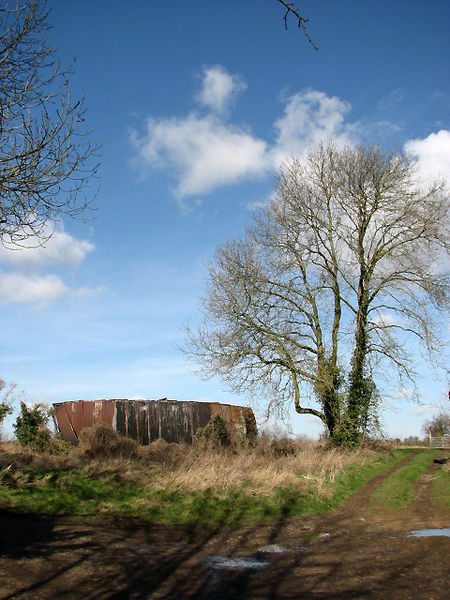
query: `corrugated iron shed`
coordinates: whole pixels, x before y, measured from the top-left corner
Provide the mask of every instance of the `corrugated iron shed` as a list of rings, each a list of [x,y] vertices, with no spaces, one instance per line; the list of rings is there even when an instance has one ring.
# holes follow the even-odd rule
[[[255,430],[255,418],[251,408],[222,404],[214,402],[178,401],[165,398],[158,400],[103,399],[91,401],[82,400],[56,403],[53,404],[55,425],[64,439],[77,444],[82,430],[100,422],[108,424],[120,434],[136,440],[139,444],[146,445],[158,439],[162,439],[168,442],[191,442],[198,429],[207,425],[213,415],[220,415],[224,420],[231,434],[237,434],[244,437]]]

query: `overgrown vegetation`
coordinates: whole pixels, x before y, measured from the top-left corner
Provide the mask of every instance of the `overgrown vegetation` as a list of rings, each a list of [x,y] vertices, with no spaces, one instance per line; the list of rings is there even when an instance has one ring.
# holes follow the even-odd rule
[[[230,436],[223,418],[219,415],[216,415],[211,418],[209,423],[204,427],[198,429],[197,434],[197,438],[204,441],[208,444],[215,448],[219,447],[228,446],[230,443]]]
[[[22,446],[26,446],[36,451],[42,452],[48,448],[51,442],[51,438],[50,433],[46,426],[48,419],[47,413],[40,403],[35,405],[30,409],[23,401],[21,404],[20,413],[14,426],[14,431],[18,441]]]
[[[134,440],[119,435],[109,426],[103,423],[98,423],[93,427],[84,429],[81,434],[80,443],[79,447],[86,457],[91,458],[106,459],[110,458],[129,459],[135,455],[137,450],[137,444]]]
[[[318,444],[284,439],[273,440],[263,434],[253,447],[222,446],[216,449],[201,443],[191,445],[171,444],[159,440],[145,447],[137,447],[107,428],[98,426],[84,434],[79,447],[64,455],[33,452],[30,447],[22,448],[17,444],[4,445],[0,453],[0,507],[30,512],[44,512],[53,514],[127,516],[144,520],[169,523],[186,522],[235,523],[291,516],[297,514],[314,514],[335,508],[368,479],[400,459],[408,451],[370,450],[351,452]]]

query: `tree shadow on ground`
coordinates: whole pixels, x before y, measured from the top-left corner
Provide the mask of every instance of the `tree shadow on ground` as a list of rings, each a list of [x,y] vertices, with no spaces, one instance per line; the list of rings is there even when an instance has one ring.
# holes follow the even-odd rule
[[[165,526],[128,519],[93,519],[21,514],[0,510],[0,569],[2,573],[1,600],[30,599],[55,599],[112,600],[153,598],[166,599],[213,599],[218,600],[298,598],[334,600],[356,598],[374,599],[388,597],[393,600],[411,597],[431,597],[435,600],[447,598],[445,572],[450,540],[446,538],[409,538],[404,531],[394,530],[356,518],[349,519],[348,512],[311,521],[308,531],[302,529],[302,521],[289,519],[290,506],[281,506],[279,519],[263,525],[228,526],[226,511],[218,525],[210,528],[199,522],[181,526]],[[262,561],[266,566],[223,568],[209,559],[214,556]],[[262,548],[271,544],[285,545],[288,551],[267,553]],[[330,536],[320,536],[326,524]]]

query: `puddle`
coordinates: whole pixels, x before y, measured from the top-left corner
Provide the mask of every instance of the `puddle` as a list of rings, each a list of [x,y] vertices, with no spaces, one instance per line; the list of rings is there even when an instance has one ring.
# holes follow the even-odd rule
[[[275,544],[269,545],[257,548],[257,551],[261,553],[274,553],[297,552],[306,552],[310,549],[304,545],[300,546],[286,547]]]
[[[169,543],[150,543],[144,544],[144,547],[148,549],[155,550],[166,550],[170,548],[174,548],[177,549],[185,547],[187,545],[183,542],[171,542]],[[132,547],[137,547],[133,545]]]
[[[207,561],[208,565],[216,569],[257,569],[266,567],[269,563],[266,561],[251,559],[238,558],[224,557],[216,555],[214,556],[210,556]]]
[[[288,552],[292,549],[285,547],[281,546],[277,544],[272,544],[258,548],[258,551],[264,553],[279,553]]]
[[[425,529],[408,532],[410,536],[419,537],[424,537],[441,536],[450,537],[450,528],[445,528],[441,529]]]

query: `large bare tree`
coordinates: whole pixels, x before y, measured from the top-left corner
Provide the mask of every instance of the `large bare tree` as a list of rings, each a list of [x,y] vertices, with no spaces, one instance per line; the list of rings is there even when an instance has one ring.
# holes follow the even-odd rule
[[[89,144],[89,133],[85,128],[85,111],[82,100],[74,100],[71,96],[68,78],[69,70],[63,68],[45,38],[48,13],[42,0],[18,0],[1,3],[0,10],[0,239],[3,244],[19,244],[30,237],[40,241],[52,233],[48,224],[63,217],[80,215],[86,208],[91,198],[85,196],[86,186],[98,167],[94,162],[96,148]]]
[[[376,405],[375,374],[383,371],[391,377],[394,369],[400,379],[414,380],[414,360],[407,344],[416,340],[432,360],[441,349],[438,320],[449,305],[449,278],[443,267],[443,257],[448,255],[449,204],[444,184],[440,182],[427,183],[418,181],[413,165],[406,156],[371,146],[338,150],[331,144],[312,148],[306,160],[292,159],[281,168],[277,176],[274,197],[268,206],[256,215],[243,240],[231,241],[219,248],[209,270],[208,291],[203,301],[204,321],[196,332],[189,331],[187,351],[200,365],[204,376],[219,374],[238,392],[249,391],[266,397],[268,413],[290,401],[298,413],[313,415],[321,419],[335,441],[356,444]]]

